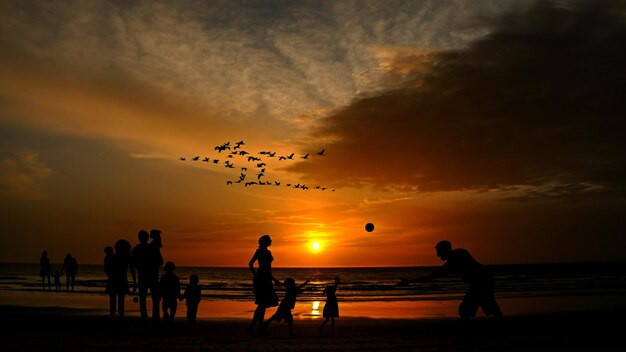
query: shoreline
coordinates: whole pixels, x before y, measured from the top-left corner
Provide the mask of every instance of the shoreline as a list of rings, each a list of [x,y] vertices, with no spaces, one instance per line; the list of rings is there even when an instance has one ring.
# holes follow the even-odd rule
[[[294,327],[297,337],[288,336],[286,323],[272,323],[268,336],[251,336],[244,333],[250,319],[238,318],[219,319],[211,318],[200,318],[195,326],[190,326],[182,315],[172,324],[144,324],[136,317],[130,317],[123,321],[112,321],[90,309],[34,307],[3,305],[0,321],[3,325],[1,348],[6,351],[57,350],[78,350],[101,351],[119,350],[230,351],[397,351],[440,351],[481,350],[499,351],[520,350],[564,350],[606,351],[622,349],[621,325],[612,323],[623,316],[625,310],[569,311],[508,316],[501,321],[483,318],[464,323],[457,318],[445,317],[421,319],[407,319],[343,317],[336,319],[335,337],[318,335],[320,320],[295,320]]]

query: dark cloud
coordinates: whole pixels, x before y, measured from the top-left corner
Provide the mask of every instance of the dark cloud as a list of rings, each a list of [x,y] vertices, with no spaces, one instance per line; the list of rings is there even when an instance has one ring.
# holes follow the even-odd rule
[[[336,140],[327,149],[327,157],[295,165],[292,169],[306,178],[343,185],[373,184],[382,187],[415,187],[424,192],[467,190],[508,189],[521,186],[531,187],[527,199],[547,197],[567,198],[574,193],[595,197],[610,194],[623,196],[626,176],[626,140],[623,136],[626,116],[626,45],[626,5],[622,2],[577,2],[566,5],[541,4],[523,13],[510,13],[493,21],[494,31],[463,49],[413,56],[403,54],[391,67],[394,80],[403,79],[400,87],[376,96],[361,99],[322,121],[314,136],[318,139]]]

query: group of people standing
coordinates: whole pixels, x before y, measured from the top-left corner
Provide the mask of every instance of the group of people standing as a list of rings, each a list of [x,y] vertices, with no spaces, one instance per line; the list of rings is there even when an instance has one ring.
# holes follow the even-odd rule
[[[60,271],[59,269],[52,270],[52,266],[46,250],[44,250],[40,258],[40,270],[39,274],[41,278],[42,289],[45,291],[46,287],[46,278],[49,292],[52,290],[51,286],[51,278],[54,278],[55,292],[61,292],[61,277],[64,273],[66,277],[66,292],[74,291],[75,283],[75,278],[78,272],[78,261],[69,253],[67,253]]]
[[[190,276],[190,282],[184,294],[180,294],[180,279],[174,274],[175,264],[169,261],[165,264],[161,252],[162,245],[161,231],[155,228],[149,232],[142,230],[138,233],[138,244],[131,248],[130,242],[124,239],[118,240],[113,247],[105,247],[104,269],[107,276],[107,282],[106,291],[109,296],[109,307],[110,317],[114,318],[117,312],[119,319],[124,319],[124,308],[125,296],[131,292],[127,276],[130,270],[133,282],[133,293],[137,293],[141,319],[145,321],[149,320],[147,305],[148,292],[152,302],[152,322],[159,322],[161,318],[159,309],[163,308],[163,320],[172,322],[176,314],[178,301],[186,300],[187,308],[187,315],[190,322],[195,322],[196,315],[201,293],[197,275]],[[162,266],[166,273],[159,278],[159,270]]]

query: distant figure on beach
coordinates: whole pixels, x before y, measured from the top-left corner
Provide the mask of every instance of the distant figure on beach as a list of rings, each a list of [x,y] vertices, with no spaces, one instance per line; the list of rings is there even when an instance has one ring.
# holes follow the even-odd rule
[[[61,273],[58,269],[56,270],[55,270],[53,274],[55,289],[56,292],[60,292],[61,290]]]
[[[283,318],[288,325],[290,336],[296,336],[293,331],[293,316],[291,310],[295,308],[296,299],[299,294],[303,292],[303,287],[308,284],[309,280],[298,286],[297,287],[294,278],[286,278],[283,283],[286,289],[285,295],[283,299],[280,303],[275,314],[267,320],[264,326],[264,332],[267,332],[267,328],[272,321],[280,322]]]
[[[165,274],[161,276],[160,283],[160,291],[162,295],[162,302],[163,318],[165,322],[173,322],[177,311],[177,307],[178,299],[182,298],[180,291],[180,281],[178,276],[174,272],[176,267],[174,263],[169,260],[164,266]]]
[[[147,321],[148,317],[147,308],[146,304],[148,291],[150,291],[152,302],[152,320],[157,323],[160,319],[159,269],[161,264],[159,260],[159,254],[154,251],[154,246],[148,245],[149,233],[142,229],[138,234],[139,243],[132,249],[131,256],[131,264],[133,268],[137,270],[138,282],[138,291],[141,320]]]
[[[134,287],[136,284],[136,274],[131,265],[131,244],[127,240],[121,239],[115,243],[115,252],[110,261],[105,258],[105,272],[108,270],[107,292],[109,296],[109,303],[110,319],[115,318],[116,306],[117,302],[117,310],[120,319],[124,319],[125,303],[125,295],[130,292],[127,274],[130,268]]]
[[[69,291],[71,286],[71,291],[74,292],[75,281],[75,277],[78,271],[78,264],[76,258],[72,257],[71,253],[67,253],[61,271],[65,272],[66,278],[66,291],[70,292]]]
[[[403,279],[399,285],[405,286],[410,282],[428,282],[451,273],[459,276],[469,284],[469,289],[459,307],[459,314],[462,320],[466,320],[475,317],[479,306],[487,316],[492,315],[497,319],[501,319],[503,315],[495,299],[492,276],[487,268],[474,259],[466,249],[458,248],[453,250],[450,242],[446,240],[442,240],[435,245],[436,255],[446,262],[442,267],[429,275],[411,280]]]
[[[189,283],[185,289],[184,293],[180,300],[185,300],[187,309],[187,319],[190,324],[195,324],[199,304],[201,300],[201,288],[199,285],[199,278],[197,274],[192,274],[189,279]]]
[[[42,282],[42,288],[45,292],[45,280],[47,277],[49,291],[51,291],[51,266],[50,261],[48,257],[48,252],[44,250],[40,258],[40,268],[39,275],[41,276]]]
[[[106,246],[104,249],[105,256],[103,261],[104,269],[107,279],[105,291],[105,293],[109,293],[111,283],[111,279],[114,262],[114,250],[112,246]]]
[[[268,248],[273,243],[269,235],[263,235],[258,239],[259,246],[249,262],[249,267],[253,274],[253,289],[255,297],[255,303],[257,307],[254,313],[253,319],[246,330],[249,334],[254,334],[254,328],[257,323],[259,325],[258,332],[263,334],[263,324],[266,308],[278,306],[278,299],[273,284],[281,284],[277,279],[272,276],[271,264],[274,259]],[[258,268],[256,271],[253,264],[258,260]]]
[[[334,284],[332,285],[327,285],[323,291],[323,294],[326,295],[326,302],[323,309],[323,316],[325,319],[321,326],[319,331],[321,336],[325,335],[324,334],[324,329],[326,325],[330,319],[330,336],[334,336],[335,318],[339,316],[338,301],[336,296],[336,292],[340,281],[339,277],[335,277]]]

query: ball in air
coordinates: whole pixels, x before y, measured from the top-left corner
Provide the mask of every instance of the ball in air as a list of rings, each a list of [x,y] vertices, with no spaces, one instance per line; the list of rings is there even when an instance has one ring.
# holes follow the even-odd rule
[[[374,229],[374,225],[371,223],[367,223],[365,226],[365,230],[368,232],[372,232]]]

